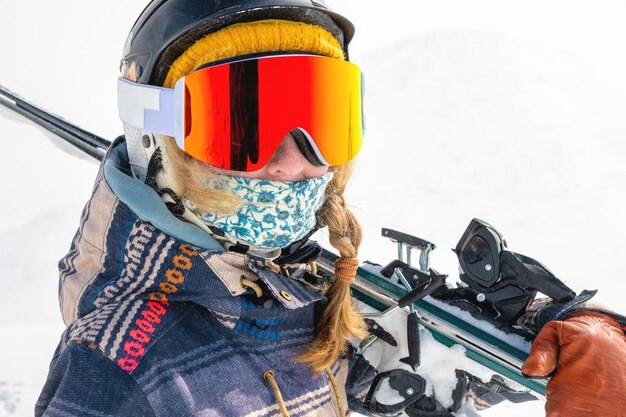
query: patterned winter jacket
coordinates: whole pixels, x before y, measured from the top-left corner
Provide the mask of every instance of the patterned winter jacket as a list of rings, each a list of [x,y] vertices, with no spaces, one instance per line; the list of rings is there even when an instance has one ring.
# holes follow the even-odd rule
[[[217,242],[198,228],[172,216],[155,192],[128,174],[128,160],[125,143],[118,139],[107,155],[98,175],[91,199],[84,209],[79,229],[68,253],[60,262],[60,303],[63,317],[68,326],[53,357],[48,378],[36,406],[35,416],[238,416],[259,417],[280,416],[283,405],[291,417],[324,416],[335,417],[348,410],[348,398],[367,391],[367,377],[345,389],[349,371],[349,360],[341,359],[316,378],[305,365],[291,361],[311,341],[316,316],[325,298],[320,292],[302,282],[279,275],[266,268],[260,260],[234,253],[225,253]],[[242,278],[255,282],[263,293],[262,298],[252,289],[242,284]]]

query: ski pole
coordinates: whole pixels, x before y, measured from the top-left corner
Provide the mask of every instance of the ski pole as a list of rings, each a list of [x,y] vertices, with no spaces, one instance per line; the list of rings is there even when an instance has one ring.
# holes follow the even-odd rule
[[[1,85],[0,86],[0,104],[28,119],[43,128],[54,134],[97,160],[102,160],[111,142],[103,138],[85,130],[38,106],[24,99]]]

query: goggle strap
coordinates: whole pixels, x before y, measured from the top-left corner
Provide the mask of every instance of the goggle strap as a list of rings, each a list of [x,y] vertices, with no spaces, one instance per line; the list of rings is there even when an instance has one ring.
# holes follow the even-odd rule
[[[184,93],[184,83],[177,83],[176,88],[171,89],[135,83],[122,78],[118,78],[118,107],[120,120],[140,130],[175,137],[179,146],[184,150],[184,143],[182,97]]]

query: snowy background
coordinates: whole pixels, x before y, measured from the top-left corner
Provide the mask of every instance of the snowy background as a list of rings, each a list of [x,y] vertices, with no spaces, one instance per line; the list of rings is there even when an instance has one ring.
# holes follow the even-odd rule
[[[360,258],[385,263],[395,257],[395,246],[380,237],[380,227],[400,229],[437,243],[432,263],[437,270],[456,276],[456,259],[451,251],[473,216],[487,220],[505,235],[512,250],[537,258],[574,289],[598,288],[598,299],[624,313],[623,236],[626,232],[626,99],[626,25],[626,2],[622,0],[490,0],[410,0],[379,2],[335,0],[330,3],[354,21],[358,31],[351,47],[351,59],[362,67],[367,76],[367,140],[349,196],[352,207],[362,221],[365,235]],[[63,327],[57,305],[57,261],[68,250],[83,205],[89,196],[97,165],[91,160],[59,150],[67,148],[33,126],[21,123],[0,109],[1,150],[0,155],[0,253],[2,300],[0,304],[0,416],[29,416],[47,373],[47,368]],[[52,2],[0,0],[0,83],[32,101],[111,140],[122,131],[116,115],[115,81],[124,39],[147,0],[93,2],[62,0]],[[503,405],[481,414],[485,416],[544,416],[540,402],[516,406]]]

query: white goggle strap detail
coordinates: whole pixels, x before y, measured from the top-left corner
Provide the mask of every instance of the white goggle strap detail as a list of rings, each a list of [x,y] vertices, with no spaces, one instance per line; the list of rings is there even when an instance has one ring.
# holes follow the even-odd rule
[[[298,129],[304,134],[313,150],[316,156],[321,163],[327,166],[331,166],[330,165],[325,159],[322,154],[317,145],[308,131],[307,131],[303,128],[298,127],[297,129]]]
[[[174,89],[159,87],[131,82],[123,78],[118,78],[118,111],[120,119],[124,122],[140,130],[157,134],[175,137],[178,146],[184,150],[184,79],[179,80]]]

